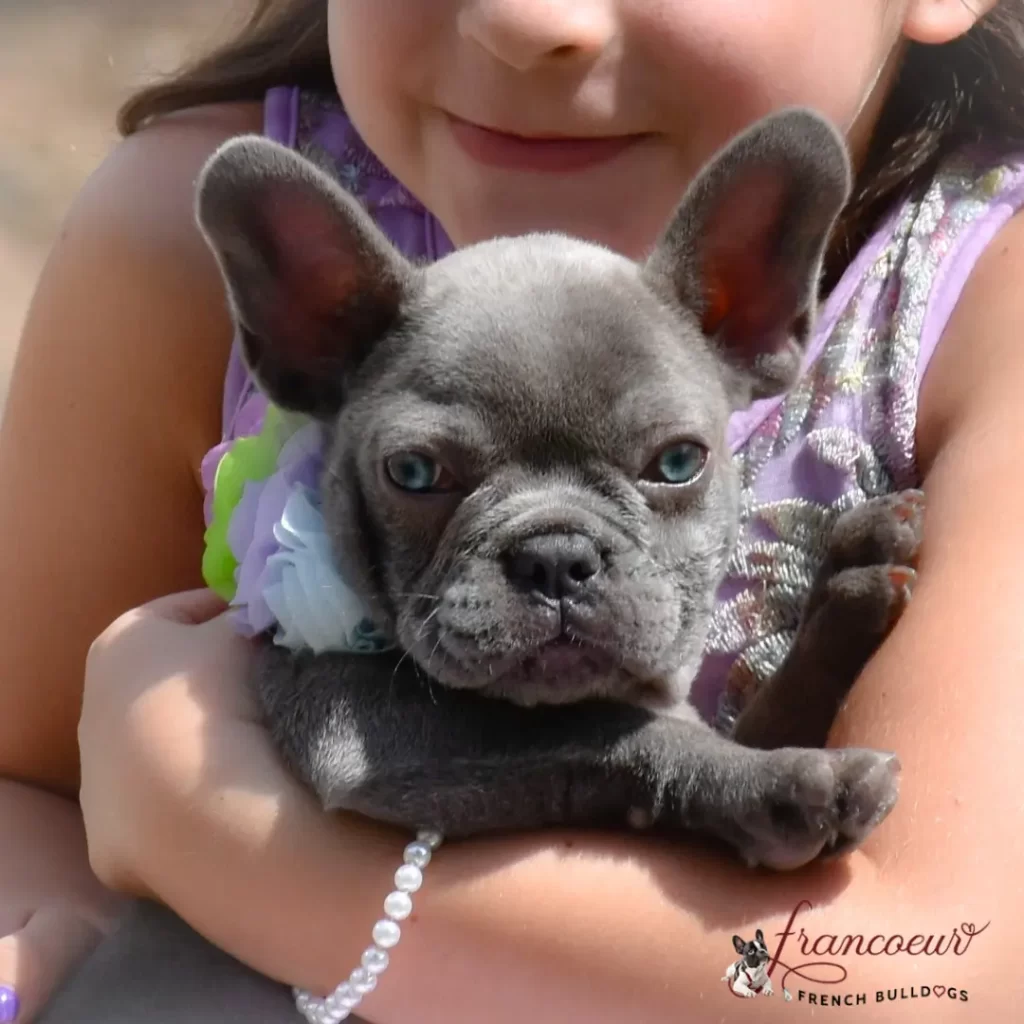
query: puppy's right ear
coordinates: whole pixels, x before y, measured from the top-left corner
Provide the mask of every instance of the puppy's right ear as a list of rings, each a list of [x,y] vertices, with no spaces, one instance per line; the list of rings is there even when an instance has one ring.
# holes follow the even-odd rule
[[[368,350],[397,320],[402,304],[418,277],[415,268],[393,246],[362,207],[327,174],[292,150],[254,135],[226,142],[210,159],[199,177],[196,208],[197,221],[221,266],[248,367],[267,395],[282,407],[329,420],[339,411],[345,395],[346,379]]]
[[[645,275],[659,292],[665,291],[698,319],[699,325],[730,373],[736,406],[782,392],[796,381],[812,328],[822,263],[831,232],[851,189],[851,170],[845,142],[831,123],[814,111],[799,108],[779,111],[760,120],[725,146],[694,179],[645,267]]]
[[[746,949],[746,942],[739,936],[735,934],[732,938],[733,944],[735,949],[738,954],[743,955]]]

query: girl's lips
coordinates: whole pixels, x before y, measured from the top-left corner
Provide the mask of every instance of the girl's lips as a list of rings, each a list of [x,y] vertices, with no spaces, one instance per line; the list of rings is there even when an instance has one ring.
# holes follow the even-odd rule
[[[556,173],[566,173],[577,171],[609,161],[645,137],[641,135],[630,135],[588,138],[526,137],[495,131],[448,115],[453,135],[458,145],[473,159],[485,165],[504,169]]]

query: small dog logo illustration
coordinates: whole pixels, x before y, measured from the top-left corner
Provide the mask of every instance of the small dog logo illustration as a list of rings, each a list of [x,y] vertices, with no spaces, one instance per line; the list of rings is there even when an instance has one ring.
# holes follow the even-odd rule
[[[770,996],[775,993],[768,972],[771,962],[771,956],[766,945],[762,929],[758,929],[753,940],[748,942],[737,935],[733,936],[733,945],[740,958],[728,967],[722,981],[728,982],[732,991],[737,995],[747,998],[753,998],[759,995]],[[792,999],[789,991],[782,989],[787,1002]]]

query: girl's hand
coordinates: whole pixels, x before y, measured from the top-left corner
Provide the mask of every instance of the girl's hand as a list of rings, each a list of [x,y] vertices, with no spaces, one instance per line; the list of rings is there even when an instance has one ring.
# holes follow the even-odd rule
[[[81,751],[81,801],[92,867],[101,881],[116,890],[143,896],[153,895],[147,880],[146,852],[173,828],[166,798],[186,800],[202,786],[204,762],[217,757],[217,740],[244,728],[255,742],[261,742],[258,711],[244,682],[250,655],[249,643],[235,633],[226,618],[224,601],[206,589],[164,597],[120,617],[93,642],[87,659],[79,739]]]
[[[203,589],[160,599],[119,617],[92,645],[87,659],[79,737],[82,781],[80,797],[90,863],[98,878],[112,890],[164,903],[209,941],[265,976],[305,988],[330,987],[359,960],[369,929],[391,882],[405,836],[369,822],[325,813],[311,792],[289,772],[272,742],[246,680],[252,670],[253,646],[234,631],[221,600]]]
[[[31,785],[4,779],[0,781],[0,928],[0,1023],[14,1019],[20,1024],[29,1024],[59,986],[117,920],[121,901],[100,885],[88,867],[85,837],[76,803]]]
[[[110,923],[82,907],[70,904],[49,904],[27,915],[19,915],[24,923],[0,940],[0,1022],[14,1021],[18,1024],[30,1024],[62,982],[92,950],[107,931]]]

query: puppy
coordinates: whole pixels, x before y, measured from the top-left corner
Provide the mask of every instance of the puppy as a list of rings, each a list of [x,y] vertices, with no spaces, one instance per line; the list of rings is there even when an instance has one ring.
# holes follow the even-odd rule
[[[434,826],[454,837],[501,829],[644,824],[719,838],[750,863],[785,869],[858,842],[890,811],[896,798],[898,761],[883,751],[805,749],[802,743],[759,743],[758,733],[805,739],[796,722],[749,730],[743,746],[700,722],[686,697],[700,663],[710,612],[739,528],[739,482],[724,438],[730,414],[795,382],[810,331],[825,244],[850,188],[849,160],[841,137],[813,113],[793,109],[763,120],[726,147],[694,181],[650,256],[639,264],[593,244],[549,233],[484,242],[422,267],[401,256],[352,197],[304,157],[263,139],[232,140],[211,159],[199,180],[197,217],[223,271],[247,363],[273,402],[321,422],[326,440],[321,506],[339,569],[400,649],[393,655],[312,654],[262,645],[257,685],[270,729],[292,768],[330,809],[346,808],[402,826]],[[837,638],[811,636],[789,668],[811,694],[801,702],[816,744],[877,636],[851,621],[843,629],[866,638],[844,677],[811,682],[818,654]]]
[[[722,980],[728,982],[733,992],[746,998],[752,998],[758,995],[771,996],[774,992],[768,969],[771,958],[767,948],[762,930],[758,928],[754,940],[747,942],[737,935],[733,935],[733,945],[740,958],[728,967]]]

